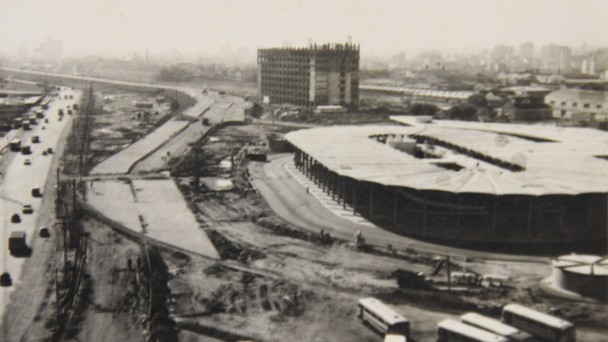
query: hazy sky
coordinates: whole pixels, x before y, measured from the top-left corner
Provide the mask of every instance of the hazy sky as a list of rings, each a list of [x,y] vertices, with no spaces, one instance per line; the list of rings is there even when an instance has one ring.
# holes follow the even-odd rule
[[[464,0],[430,1],[386,0],[368,1],[346,0],[132,0],[0,0],[0,51],[13,54],[22,43],[31,50],[47,37],[62,40],[65,53],[128,53],[148,49],[152,52],[176,49],[187,53],[216,52],[223,46],[248,47],[251,52],[257,47],[281,46],[286,41],[295,46],[307,44],[309,36],[315,42],[345,41],[347,36],[352,35],[354,41],[361,44],[363,54],[372,55],[435,48],[480,48],[503,44],[517,45],[529,39],[538,46],[551,42],[579,47],[584,41],[589,45],[605,45],[608,41],[608,0]]]

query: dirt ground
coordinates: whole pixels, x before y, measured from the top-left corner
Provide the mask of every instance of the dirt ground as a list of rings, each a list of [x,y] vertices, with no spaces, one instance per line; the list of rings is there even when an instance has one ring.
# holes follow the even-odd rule
[[[550,274],[550,266],[545,264],[482,260],[453,259],[453,270],[465,270],[485,274],[508,274],[512,280],[504,289],[453,289],[460,292],[451,295],[436,291],[398,289],[395,278],[390,274],[398,269],[431,274],[435,263],[432,255],[392,255],[387,250],[364,253],[350,247],[349,241],[326,242],[311,234],[302,232],[277,218],[258,195],[235,177],[234,182],[242,185],[231,191],[215,192],[203,188],[197,191],[191,178],[183,178],[178,184],[197,212],[199,219],[223,257],[223,263],[193,258],[187,261],[167,259],[172,277],[169,283],[172,296],[171,312],[182,331],[188,331],[188,340],[204,340],[209,336],[226,340],[241,338],[268,341],[288,340],[294,336],[303,341],[380,341],[380,337],[357,320],[355,312],[357,299],[368,296],[378,296],[412,321],[412,336],[415,341],[435,340],[437,323],[444,318],[455,318],[467,311],[475,310],[494,316],[504,303],[516,302],[568,318],[579,325],[579,340],[593,341],[607,331],[607,306],[600,304],[583,304],[562,301],[543,295],[538,288],[539,281]],[[230,172],[219,166],[233,151],[248,142],[275,131],[263,126],[235,126],[221,129],[201,147],[204,158],[198,157],[200,171],[205,176],[229,176]],[[444,269],[432,279],[439,285],[446,281],[448,272]],[[192,156],[186,156],[181,163],[187,164]],[[186,177],[192,169],[184,167]]]
[[[135,273],[128,268],[128,258],[135,264],[137,259],[141,257],[140,246],[118,234],[105,225],[93,219],[85,219],[83,223],[85,230],[89,235],[89,247],[87,271],[89,276],[87,305],[82,315],[84,317],[81,323],[75,340],[84,341],[104,340],[109,341],[135,341],[142,340],[141,334],[144,329],[142,325],[142,312],[136,304],[133,293],[136,280]]]
[[[91,141],[92,165],[97,164],[100,160],[104,159],[120,150],[149,133],[172,113],[171,101],[154,93],[136,93],[113,90],[96,93],[98,102],[103,106],[95,112],[93,123],[93,129],[91,133]],[[135,101],[149,102],[153,104],[153,108],[138,108],[134,106]]]
[[[354,249],[351,241],[341,241],[302,231],[278,218],[259,195],[248,184],[243,167],[234,169],[242,146],[266,142],[265,137],[286,132],[290,128],[264,125],[231,125],[218,130],[212,135],[195,144],[188,154],[171,159],[172,174],[196,215],[197,221],[213,242],[222,260],[211,260],[202,256],[163,251],[158,253],[164,276],[157,285],[166,286],[157,310],[170,316],[170,320],[152,319],[152,325],[161,320],[160,328],[175,325],[180,341],[232,341],[243,340],[266,341],[381,341],[382,337],[360,322],[356,316],[357,300],[371,295],[380,298],[412,322],[412,341],[435,341],[437,322],[446,318],[456,318],[464,312],[473,310],[493,315],[502,304],[516,301],[566,318],[578,324],[578,341],[601,341],[608,332],[608,306],[604,304],[583,304],[558,300],[541,294],[538,282],[551,272],[548,264],[452,258],[452,269],[509,275],[512,279],[504,289],[455,289],[451,295],[439,290],[399,289],[392,272],[399,269],[431,275],[438,256],[402,251],[394,253],[386,249],[363,251]],[[95,219],[85,218],[81,223],[89,234],[87,276],[82,292],[86,302],[80,310],[67,340],[86,341],[90,340],[133,341],[144,340],[154,328],[149,330],[140,269],[137,260],[143,258],[142,245],[127,239]],[[141,96],[116,92],[122,104],[101,115],[93,130],[93,148],[98,159],[121,148],[149,130],[167,114],[152,115],[151,123],[133,117],[132,101]],[[226,191],[210,191],[196,177],[214,177],[233,180],[234,189]],[[51,284],[43,287],[45,296],[37,322],[38,327],[52,315],[54,303]],[[447,280],[446,268],[429,278],[440,285]],[[354,118],[345,113],[336,123]],[[371,120],[378,115],[374,114],[361,119]],[[137,270],[130,270],[128,259]]]

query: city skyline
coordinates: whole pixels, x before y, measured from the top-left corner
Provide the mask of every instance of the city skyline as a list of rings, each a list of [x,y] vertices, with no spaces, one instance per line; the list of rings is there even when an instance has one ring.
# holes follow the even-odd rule
[[[257,48],[276,46],[306,46],[310,40],[317,43],[344,42],[352,35],[354,42],[361,45],[362,58],[373,56],[388,56],[404,51],[413,54],[431,50],[467,52],[490,48],[502,44],[516,47],[527,41],[532,42],[537,50],[544,45],[555,44],[573,47],[606,45],[602,35],[608,27],[601,15],[608,7],[608,2],[589,0],[575,3],[571,1],[460,1],[402,2],[389,0],[378,3],[366,1],[333,1],[327,4],[317,1],[278,1],[268,0],[255,2],[231,1],[180,1],[176,6],[164,1],[91,1],[83,2],[68,0],[50,3],[37,0],[3,2],[0,6],[0,19],[12,30],[0,32],[0,54],[13,55],[20,49],[34,51],[49,38],[63,42],[63,56],[94,54],[109,56],[142,53],[146,50],[153,54],[175,51],[188,55],[221,55],[225,52],[253,54]]]

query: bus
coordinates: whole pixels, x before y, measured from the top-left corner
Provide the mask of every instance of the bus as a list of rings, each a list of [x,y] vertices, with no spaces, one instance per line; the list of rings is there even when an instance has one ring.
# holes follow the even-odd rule
[[[446,342],[450,341],[467,342],[509,342],[508,338],[494,334],[494,333],[471,326],[455,320],[448,319],[443,321],[438,324],[437,337],[437,342]]]
[[[531,342],[538,341],[530,334],[522,331],[514,327],[505,324],[497,320],[475,313],[467,313],[461,316],[461,322],[490,332],[507,338],[511,341],[520,342]]]
[[[576,341],[576,336],[575,327],[572,323],[544,313],[539,312],[523,306],[515,304],[510,304],[503,307],[502,321],[507,324],[529,333],[537,337],[551,341],[560,342],[572,342]]]
[[[378,299],[372,297],[360,299],[358,302],[358,318],[367,323],[384,335],[389,334],[397,334],[409,338],[410,328],[410,324],[407,319],[396,312]]]

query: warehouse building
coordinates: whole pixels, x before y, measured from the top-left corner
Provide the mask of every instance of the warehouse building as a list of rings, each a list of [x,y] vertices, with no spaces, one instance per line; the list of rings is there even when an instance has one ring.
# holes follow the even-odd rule
[[[579,124],[595,120],[604,121],[608,119],[608,92],[600,91],[577,89],[561,89],[548,94],[545,99],[545,102],[552,107],[553,113],[553,117],[561,119],[568,123]]]
[[[357,107],[359,100],[359,46],[349,43],[343,44],[312,45],[307,48],[275,48],[258,50],[258,88],[260,100],[267,103],[278,104],[288,103],[300,106],[312,107],[320,105],[338,105],[348,107]]]
[[[392,117],[404,125],[364,126],[338,126],[309,129],[289,133],[285,136],[295,149],[294,162],[298,169],[314,181],[345,208],[351,208],[355,214],[360,215],[382,227],[403,235],[458,246],[516,252],[552,253],[563,250],[571,251],[604,250],[606,245],[608,194],[608,149],[606,133],[591,129],[443,121],[424,122],[413,117]]]

